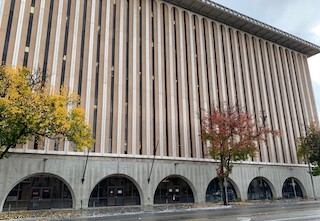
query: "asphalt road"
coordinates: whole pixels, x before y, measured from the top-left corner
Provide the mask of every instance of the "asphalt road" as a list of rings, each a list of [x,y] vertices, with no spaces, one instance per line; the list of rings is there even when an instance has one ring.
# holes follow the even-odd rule
[[[143,221],[212,221],[222,220],[223,221],[306,221],[310,220],[315,221],[320,220],[320,202],[297,202],[295,203],[278,203],[241,206],[216,209],[210,209],[204,210],[200,209],[180,212],[152,212],[137,214],[133,214],[117,216],[98,217],[82,218],[70,219],[73,221],[132,221],[138,220]]]

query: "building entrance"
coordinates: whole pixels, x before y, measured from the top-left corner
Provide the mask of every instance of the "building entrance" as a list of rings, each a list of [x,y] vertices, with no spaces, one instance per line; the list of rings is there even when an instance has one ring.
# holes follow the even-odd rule
[[[284,183],[282,190],[282,194],[283,198],[303,198],[303,193],[298,181],[294,178],[288,178]]]
[[[14,187],[10,192],[7,197],[2,211],[25,210],[52,209],[53,208],[72,208],[72,197],[69,189],[63,181],[58,178],[51,175],[43,175],[38,175],[25,179]]]
[[[92,192],[90,196],[89,203],[89,207],[115,206],[134,205],[140,205],[140,196],[138,190],[132,181],[124,177],[111,177],[105,179],[98,184],[96,186]]]
[[[29,209],[48,209],[50,208],[51,200],[51,188],[49,187],[45,187],[43,188],[33,188],[31,192],[31,197],[30,202]]]
[[[273,198],[273,195],[271,189],[269,185],[263,178],[259,177],[254,179],[253,179],[250,184],[248,190],[248,200],[268,200]]]
[[[214,178],[210,183],[208,186],[206,193],[206,202],[219,202],[223,200],[223,188],[222,190],[223,185],[224,184],[220,183],[218,178]],[[237,199],[237,195],[234,187],[228,180],[227,193],[228,200],[229,202],[236,201]]]
[[[154,198],[154,204],[161,204],[182,203],[192,203],[194,202],[194,198],[193,193],[191,189],[187,183],[182,179],[178,177],[168,177],[161,181],[156,190]]]

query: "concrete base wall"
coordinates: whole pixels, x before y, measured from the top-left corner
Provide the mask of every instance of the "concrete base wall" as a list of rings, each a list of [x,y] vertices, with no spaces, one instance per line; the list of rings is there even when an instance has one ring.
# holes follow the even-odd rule
[[[148,179],[152,165],[153,159],[148,159],[101,157],[89,157],[84,182],[80,182],[83,176],[86,159],[86,156],[72,156],[13,154],[10,158],[6,159],[0,160],[0,210],[1,212],[6,198],[13,187],[26,178],[38,174],[52,174],[64,181],[69,188],[71,192],[73,200],[73,208],[77,209],[81,208],[87,208],[89,199],[91,192],[98,183],[109,176],[116,175],[122,175],[132,181],[137,187],[140,194],[142,205],[153,205],[154,194],[158,185],[164,178],[174,175],[180,177],[186,181],[192,189],[196,203],[205,202],[205,194],[208,186],[212,179],[216,177],[216,170],[217,163],[198,161],[166,160],[155,159],[149,183]],[[296,178],[300,183],[304,196],[308,198],[313,198],[313,194],[311,181],[306,165],[279,165],[261,164],[249,162],[235,163],[230,179],[236,190],[238,196],[243,200],[247,200],[247,193],[250,182],[257,177],[263,177],[269,184],[273,193],[273,198],[281,198],[283,184],[287,178],[292,177]],[[320,197],[320,186],[318,185],[320,177],[314,177],[316,196]]]

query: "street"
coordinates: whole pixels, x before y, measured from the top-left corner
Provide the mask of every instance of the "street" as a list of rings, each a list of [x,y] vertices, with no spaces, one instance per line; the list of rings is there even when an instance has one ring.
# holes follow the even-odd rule
[[[106,221],[110,220],[115,221],[131,221],[135,220],[148,221],[166,221],[170,220],[179,221],[216,221],[218,220],[229,221],[291,221],[320,220],[320,203],[316,202],[297,202],[293,203],[279,203],[263,204],[245,205],[214,209],[199,209],[187,211],[167,212],[149,212],[138,214],[129,214],[125,215],[101,217],[80,218],[70,219],[73,221]]]

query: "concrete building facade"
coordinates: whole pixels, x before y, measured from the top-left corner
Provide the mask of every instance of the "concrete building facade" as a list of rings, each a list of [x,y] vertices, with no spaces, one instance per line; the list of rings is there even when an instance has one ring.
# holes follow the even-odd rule
[[[63,85],[81,96],[81,106],[86,110],[86,119],[92,127],[96,142],[89,154],[76,152],[71,142],[59,143],[53,140],[35,141],[14,149],[11,157],[0,161],[0,210],[17,209],[32,209],[61,207],[84,208],[93,206],[126,205],[185,202],[205,202],[220,195],[212,180],[216,177],[216,161],[208,158],[206,145],[200,141],[199,134],[201,109],[208,109],[212,105],[237,102],[252,114],[267,116],[266,123],[274,129],[283,132],[281,137],[268,137],[267,142],[260,145],[256,157],[245,162],[236,163],[229,181],[231,197],[243,200],[291,197],[309,197],[320,196],[320,186],[312,187],[307,165],[298,162],[296,140],[305,134],[305,127],[310,122],[318,119],[308,66],[307,58],[320,52],[320,47],[210,1],[191,0],[177,1],[143,0],[116,0],[112,1],[98,0],[49,0],[0,0],[0,53],[3,65],[22,65],[34,70],[41,68],[49,86],[58,91]]]

